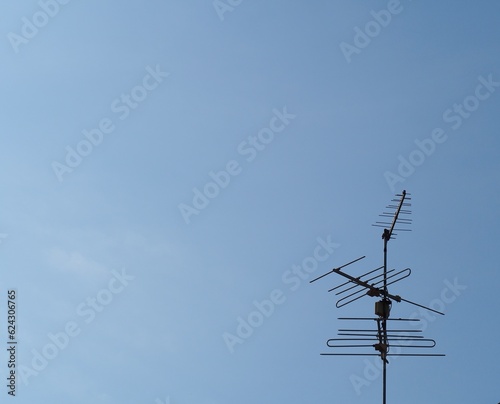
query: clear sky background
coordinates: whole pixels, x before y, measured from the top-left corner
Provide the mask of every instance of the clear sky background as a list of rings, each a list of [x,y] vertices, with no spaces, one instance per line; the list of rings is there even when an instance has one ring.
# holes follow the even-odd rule
[[[393,317],[418,316],[425,336],[437,340],[433,353],[446,353],[445,358],[397,358],[388,367],[388,403],[496,403],[500,401],[499,286],[499,207],[500,5],[497,1],[236,1],[73,1],[64,2],[26,0],[1,3],[1,64],[0,231],[1,235],[0,342],[7,346],[7,290],[17,289],[17,403],[116,404],[372,403],[382,401],[378,358],[319,356],[342,325],[337,316],[372,316],[374,299],[367,297],[338,310],[328,289],[343,281],[334,275],[310,285],[311,278],[365,254],[366,258],[345,270],[357,275],[382,265],[381,229],[371,227],[396,192],[412,192],[414,226],[389,244],[389,267],[414,271],[410,277],[392,287],[394,294],[446,311],[445,317],[420,313],[415,306],[393,303]],[[0,356],[1,393],[7,400],[8,353],[4,347]],[[274,298],[273,308],[258,316],[256,303]],[[318,239],[331,243],[318,262]],[[312,271],[292,273],[304,263]],[[245,333],[242,321],[257,324]],[[93,146],[83,132],[92,131]]]

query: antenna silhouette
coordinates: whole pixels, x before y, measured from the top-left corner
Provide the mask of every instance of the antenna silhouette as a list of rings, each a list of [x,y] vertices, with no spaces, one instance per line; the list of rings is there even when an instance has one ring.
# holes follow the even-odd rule
[[[403,348],[426,349],[435,347],[436,342],[420,335],[421,331],[405,328],[399,328],[397,324],[416,321],[420,319],[390,318],[390,313],[393,301],[408,303],[442,315],[443,313],[393,294],[389,293],[388,287],[411,275],[411,268],[401,270],[387,269],[387,249],[389,241],[396,238],[398,231],[411,231],[408,227],[413,221],[407,217],[411,214],[411,201],[410,194],[403,190],[401,194],[397,194],[381,215],[384,221],[379,221],[372,225],[384,228],[382,236],[383,242],[383,265],[356,277],[346,273],[342,269],[365,258],[365,256],[358,258],[313,279],[310,283],[317,281],[333,273],[340,275],[348,280],[328,290],[339,297],[336,303],[337,308],[345,306],[365,296],[380,298],[375,304],[375,318],[369,317],[340,317],[339,320],[348,321],[376,321],[376,329],[362,328],[345,328],[339,329],[338,338],[328,339],[326,345],[331,348],[339,349],[341,352],[322,353],[321,355],[341,356],[379,356],[383,363],[383,404],[386,404],[387,388],[387,365],[389,356],[446,356],[442,354],[422,353],[390,353],[390,347]],[[345,348],[362,348],[364,352],[344,352]],[[376,352],[368,351],[364,348],[373,348]],[[387,328],[389,322],[392,328]]]

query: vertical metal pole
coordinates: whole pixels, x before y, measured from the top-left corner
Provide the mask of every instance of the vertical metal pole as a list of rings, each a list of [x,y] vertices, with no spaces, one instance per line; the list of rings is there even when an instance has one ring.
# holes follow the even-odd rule
[[[386,361],[383,361],[383,404],[386,404],[386,384],[387,380],[386,379],[387,374],[386,369]]]
[[[388,230],[384,228],[384,232],[382,237],[384,240],[384,256],[383,261],[384,259],[383,266],[383,270],[384,290],[384,299],[388,298],[387,297],[388,290],[387,289],[387,249],[388,239],[390,238],[390,234]]]
[[[400,201],[394,216],[390,229],[384,229],[382,237],[384,241],[384,257],[383,280],[384,286],[383,295],[383,299],[386,303],[388,299],[387,280],[387,246],[392,234],[398,219],[399,214],[403,206],[406,195],[406,191],[403,189]],[[386,396],[387,374],[386,370],[387,360],[388,341],[387,334],[387,321],[386,321],[390,314],[388,309],[386,314],[384,311],[384,317],[382,321],[382,336],[384,347],[384,352],[381,356],[383,360],[383,404],[386,404]]]
[[[388,313],[384,313],[384,317],[382,325],[383,335],[383,342],[385,345],[385,353],[382,357],[383,361],[383,404],[386,404],[386,396],[387,374],[386,366],[387,364],[387,333],[386,320],[389,315]],[[387,298],[387,292],[388,294],[387,285],[387,246],[390,235],[389,230],[385,229],[382,237],[384,241],[384,266],[383,270],[384,290],[384,302]]]

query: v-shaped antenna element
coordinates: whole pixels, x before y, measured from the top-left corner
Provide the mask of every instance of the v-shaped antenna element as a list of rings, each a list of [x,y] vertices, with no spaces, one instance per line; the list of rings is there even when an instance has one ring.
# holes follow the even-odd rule
[[[383,403],[386,404],[386,391],[387,377],[386,366],[389,356],[444,356],[444,354],[432,354],[417,352],[423,349],[431,349],[437,344],[433,339],[425,338],[419,334],[422,330],[414,330],[404,326],[400,327],[388,328],[386,323],[393,321],[409,323],[421,320],[418,319],[389,318],[393,301],[408,303],[442,315],[443,313],[389,292],[388,286],[396,283],[410,276],[411,272],[410,268],[399,270],[394,269],[388,270],[387,261],[387,249],[389,240],[394,239],[397,235],[396,231],[410,231],[411,219],[406,217],[410,214],[411,201],[410,194],[403,190],[401,194],[397,194],[382,214],[384,221],[378,221],[373,225],[384,228],[382,235],[383,243],[383,265],[357,276],[351,275],[342,269],[365,258],[365,256],[358,258],[328,272],[310,281],[312,283],[329,275],[335,273],[343,277],[346,281],[328,290],[340,298],[335,302],[338,309],[360,299],[364,296],[376,297],[380,299],[375,303],[375,318],[355,318],[345,317],[338,320],[371,321],[376,322],[376,328],[345,328],[339,329],[338,338],[331,338],[327,340],[327,347],[335,349],[333,353],[324,353],[320,355],[332,355],[379,356],[383,363]],[[410,348],[418,351],[408,353],[390,352],[390,347],[401,348]],[[363,352],[345,352],[345,349],[351,350],[351,348],[359,349]]]
[[[444,313],[409,300],[405,299],[398,295],[394,295],[383,290],[380,286],[385,282],[385,285],[388,286],[408,277],[411,273],[410,267],[396,272],[395,268],[386,272],[384,278],[383,266],[356,277],[349,275],[339,269],[366,257],[363,256],[344,265],[338,268],[335,268],[328,272],[310,281],[311,283],[332,273],[336,273],[348,279],[348,281],[328,290],[330,292],[347,285],[352,285],[336,293],[337,296],[353,289],[355,291],[338,300],[336,306],[339,308],[361,298],[366,295],[373,297],[379,297],[384,296],[397,302],[403,301],[436,313],[444,316]],[[361,278],[376,273],[380,270],[379,274],[365,280]],[[380,279],[373,283],[369,282],[376,279]]]

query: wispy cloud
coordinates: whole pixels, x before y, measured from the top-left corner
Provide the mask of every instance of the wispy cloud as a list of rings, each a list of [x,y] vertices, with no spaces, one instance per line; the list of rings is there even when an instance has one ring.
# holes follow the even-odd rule
[[[72,273],[81,276],[100,276],[109,272],[108,268],[103,264],[86,257],[81,253],[77,251],[67,251],[60,248],[52,248],[46,252],[49,264],[54,268],[65,273]]]

